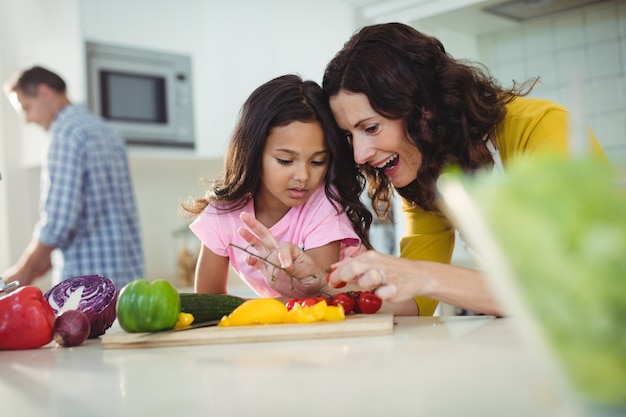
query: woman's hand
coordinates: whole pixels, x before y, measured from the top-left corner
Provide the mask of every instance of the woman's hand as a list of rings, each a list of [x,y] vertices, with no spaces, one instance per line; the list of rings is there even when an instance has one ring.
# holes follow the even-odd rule
[[[419,271],[414,261],[406,260],[392,255],[384,254],[371,250],[354,257],[345,259],[332,265],[332,272],[329,277],[329,284],[335,287],[344,282],[354,281],[364,290],[373,290],[381,299],[396,303],[409,300],[416,296],[423,294],[424,289],[420,287]]]
[[[259,257],[251,256],[247,259],[248,264],[261,272],[270,287],[285,296],[293,298],[317,295],[325,285],[325,274],[307,254],[300,247],[288,242],[278,243],[268,229],[249,213],[242,212],[240,218],[246,226],[238,229],[239,235],[257,252]]]
[[[391,308],[397,313],[412,303],[411,299],[418,296],[424,296],[462,308],[498,316],[503,314],[498,302],[493,296],[483,276],[482,271],[429,261],[404,259],[370,250],[355,257],[345,259],[332,265],[333,272],[329,275],[330,286],[336,286],[342,282],[356,282],[363,290],[373,290]]]

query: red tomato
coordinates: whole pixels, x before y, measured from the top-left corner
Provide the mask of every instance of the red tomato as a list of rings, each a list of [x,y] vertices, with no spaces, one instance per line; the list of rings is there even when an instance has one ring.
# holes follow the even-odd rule
[[[355,299],[344,292],[333,295],[329,301],[329,305],[335,306],[340,304],[343,306],[345,315],[352,312],[356,303]]]
[[[354,300],[354,305],[352,311],[356,313],[361,313],[361,310],[358,301],[363,291],[348,291],[346,294],[351,298]]]
[[[307,306],[312,306],[316,304],[321,301],[326,301],[327,299],[323,297],[319,296],[320,297],[311,297],[299,300],[299,304],[304,307]]]
[[[382,300],[378,296],[371,292],[368,291],[361,293],[357,301],[358,307],[361,312],[367,314],[372,314],[377,312],[381,308],[382,304]]]
[[[296,303],[300,303],[301,300],[296,298],[292,299],[290,299],[286,304],[286,306],[288,310],[291,310]]]

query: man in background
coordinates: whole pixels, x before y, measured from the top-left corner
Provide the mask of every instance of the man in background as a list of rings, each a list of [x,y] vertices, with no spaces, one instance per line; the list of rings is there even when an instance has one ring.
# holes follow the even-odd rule
[[[84,107],[71,103],[66,93],[66,84],[58,75],[44,68],[36,66],[18,74],[15,80],[5,86],[6,94],[15,94],[28,122],[35,123],[49,132],[51,140],[45,163],[42,168],[42,195],[40,219],[33,234],[33,239],[26,248],[17,263],[1,275],[6,282],[19,281],[21,285],[28,285],[52,269],[51,253],[58,248],[62,256],[62,266],[54,281],[82,275],[98,274],[110,278],[119,289],[128,282],[144,277],[144,262],[139,220],[124,140],[102,119],[92,114]]]

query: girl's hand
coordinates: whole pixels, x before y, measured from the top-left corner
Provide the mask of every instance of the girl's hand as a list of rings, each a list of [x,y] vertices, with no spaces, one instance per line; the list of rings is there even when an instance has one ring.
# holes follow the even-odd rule
[[[288,242],[278,243],[268,229],[249,213],[242,212],[240,218],[248,228],[239,228],[238,233],[259,255],[262,259],[252,256],[248,257],[248,264],[261,272],[269,286],[283,295],[289,297],[306,297],[318,294],[325,284],[325,275],[310,257],[300,247]]]
[[[238,228],[239,235],[261,255],[266,256],[276,251],[278,256],[279,264],[282,268],[288,269],[292,264],[294,260],[301,254],[297,253],[294,258],[292,248],[283,246],[282,249],[271,233],[270,230],[250,214],[246,212],[242,212],[239,217],[248,228]],[[254,258],[248,263],[252,266],[261,261]],[[298,248],[296,245],[290,245]]]
[[[272,274],[264,274],[267,284],[275,290],[286,296],[293,298],[305,298],[318,295],[322,289],[326,284],[325,275],[316,264],[314,260],[299,247],[286,241],[285,243],[280,243],[277,251],[270,255],[270,259],[274,253],[284,269],[274,269]],[[290,266],[285,266],[284,259],[290,259]]]

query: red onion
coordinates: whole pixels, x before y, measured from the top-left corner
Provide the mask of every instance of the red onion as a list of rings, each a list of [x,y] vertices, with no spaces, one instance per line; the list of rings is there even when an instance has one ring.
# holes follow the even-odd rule
[[[107,277],[96,275],[87,275],[66,279],[49,289],[44,295],[57,315],[69,310],[77,310],[86,314],[90,321],[91,330],[88,338],[96,338],[103,334],[112,325],[116,318],[115,308],[117,299],[117,291],[113,282]]]
[[[91,330],[90,320],[86,314],[78,310],[68,310],[63,312],[56,318],[53,330],[53,338],[58,344],[64,347],[68,347],[79,346],[87,339],[90,334]]]

